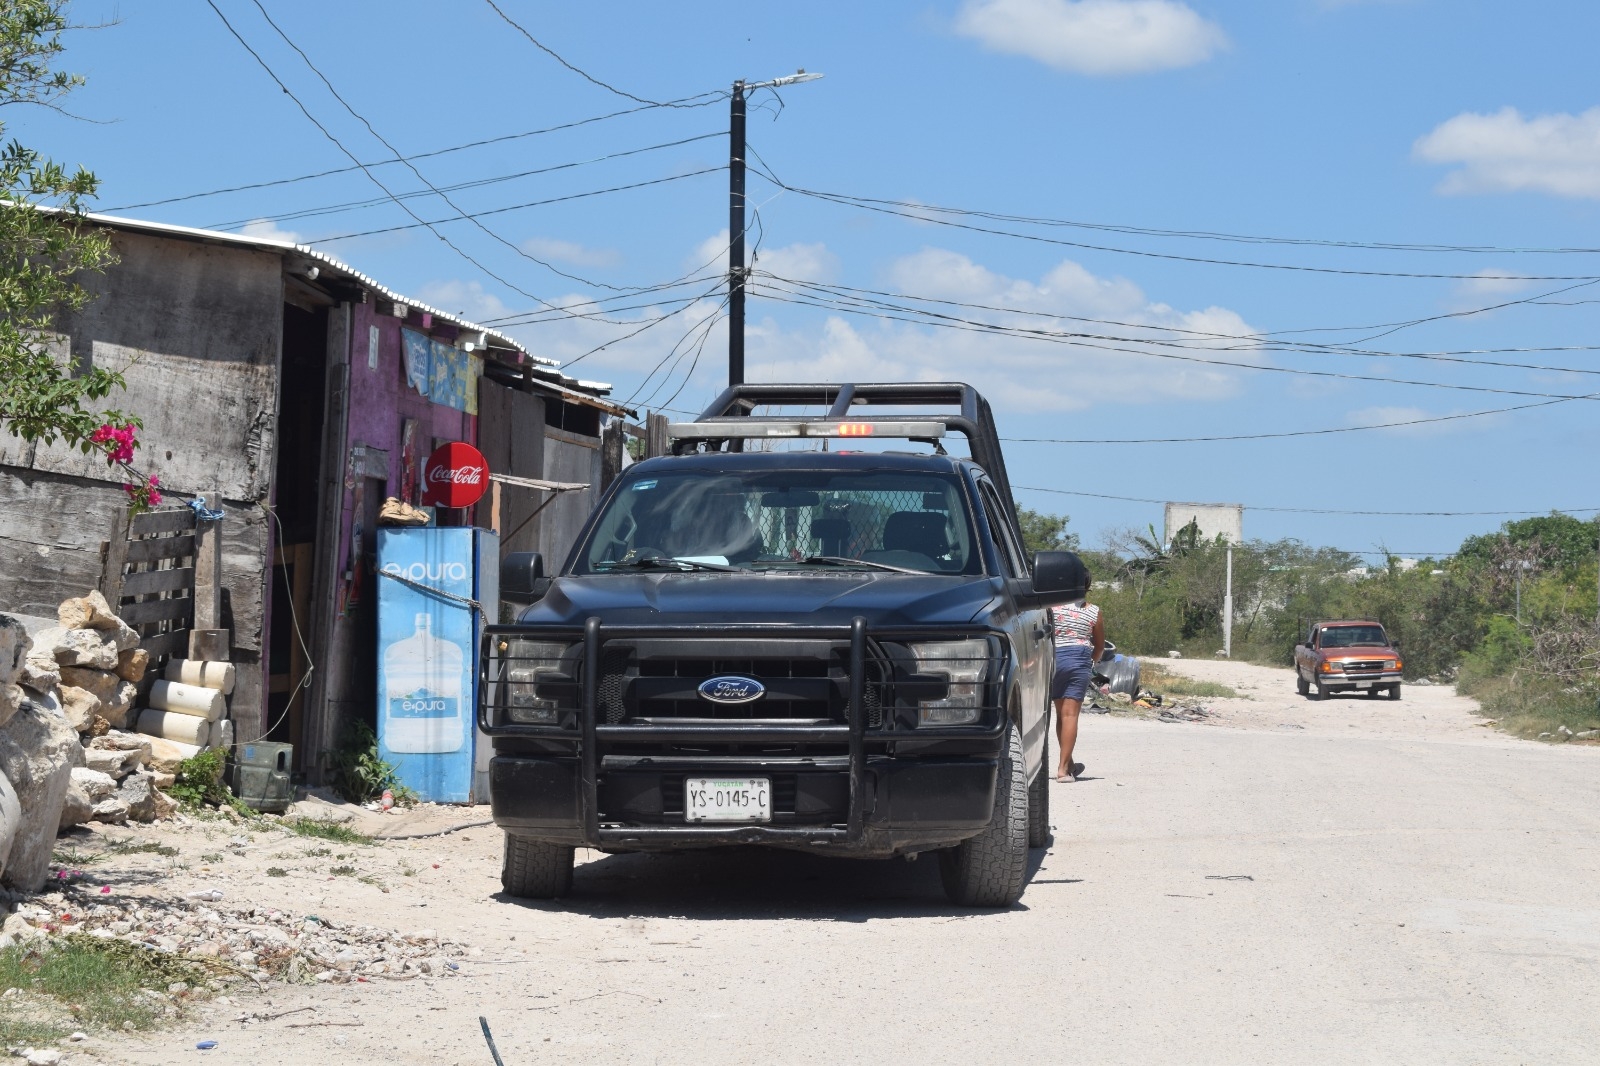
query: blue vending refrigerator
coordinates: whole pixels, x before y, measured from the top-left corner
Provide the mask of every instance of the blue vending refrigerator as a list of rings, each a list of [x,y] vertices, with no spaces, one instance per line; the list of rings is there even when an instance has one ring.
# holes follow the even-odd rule
[[[479,744],[475,717],[479,641],[486,618],[471,602],[476,601],[492,620],[498,608],[498,537],[494,532],[475,528],[379,528],[378,532],[378,686],[377,730],[380,756],[396,766],[400,780],[426,802],[467,803],[481,796],[483,782],[475,781],[477,755],[488,756],[487,745]]]

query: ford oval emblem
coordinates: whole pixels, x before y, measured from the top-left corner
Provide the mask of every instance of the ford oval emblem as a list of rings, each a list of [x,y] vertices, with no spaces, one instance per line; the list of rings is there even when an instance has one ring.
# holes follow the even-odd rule
[[[760,698],[765,694],[765,686],[752,678],[737,676],[718,676],[707,679],[698,686],[698,691],[701,697],[712,702],[722,704],[742,704],[751,702]]]

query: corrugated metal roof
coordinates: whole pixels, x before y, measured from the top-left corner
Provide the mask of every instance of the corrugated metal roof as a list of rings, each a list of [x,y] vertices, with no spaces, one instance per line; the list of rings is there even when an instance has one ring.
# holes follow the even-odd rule
[[[352,281],[382,298],[408,307],[454,325],[463,331],[478,332],[498,342],[498,346],[516,351],[530,362],[527,368],[541,387],[550,387],[583,402],[605,396],[613,388],[610,384],[573,378],[559,371],[560,361],[534,355],[520,342],[504,333],[470,321],[456,314],[433,307],[391,289],[345,263],[319,250],[289,241],[92,213],[84,216],[97,224],[113,228],[192,240],[298,254],[316,265],[320,276],[323,271]],[[611,413],[632,414],[629,410],[611,402],[602,401],[593,405]]]

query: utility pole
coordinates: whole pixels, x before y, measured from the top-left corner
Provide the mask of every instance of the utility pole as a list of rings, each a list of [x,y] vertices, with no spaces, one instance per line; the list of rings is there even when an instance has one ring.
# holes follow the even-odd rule
[[[730,113],[729,214],[728,364],[729,386],[743,384],[745,377],[745,296],[746,278],[745,247],[746,109],[745,84],[742,80],[733,82]]]
[[[1224,658],[1231,658],[1231,637],[1233,618],[1233,548],[1231,542],[1226,548],[1226,583],[1223,610]]]
[[[803,69],[793,75],[756,83],[734,81],[730,100],[729,156],[729,233],[728,310],[728,381],[730,386],[742,384],[745,379],[745,296],[748,268],[745,261],[746,137],[747,94],[753,90],[785,86],[821,79],[822,73],[806,73]]]

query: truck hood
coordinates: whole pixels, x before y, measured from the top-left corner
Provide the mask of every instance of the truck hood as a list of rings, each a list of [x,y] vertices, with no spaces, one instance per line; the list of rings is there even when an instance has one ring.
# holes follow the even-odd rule
[[[891,627],[966,625],[1001,592],[999,579],[981,576],[916,575],[887,572],[817,572],[767,571],[747,573],[705,572],[654,572],[569,576],[556,579],[543,599],[524,610],[519,619],[522,624],[581,626],[591,614],[608,624],[741,623],[847,625],[855,616],[863,616],[869,625]]]

